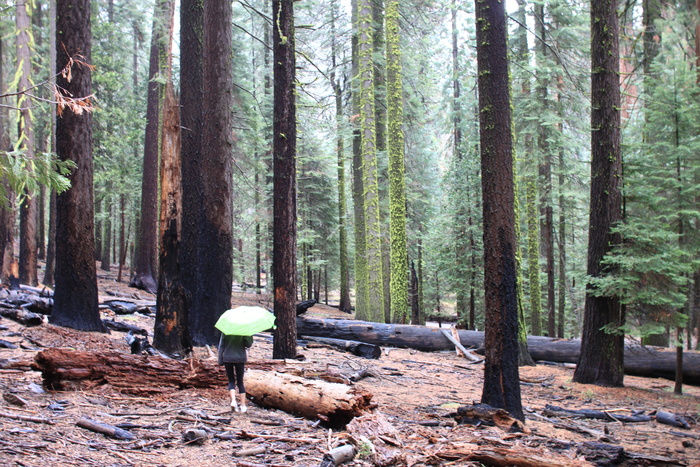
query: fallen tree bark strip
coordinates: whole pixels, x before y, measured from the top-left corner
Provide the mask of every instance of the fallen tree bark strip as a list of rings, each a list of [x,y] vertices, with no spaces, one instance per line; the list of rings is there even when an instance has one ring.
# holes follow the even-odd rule
[[[513,466],[520,467],[593,467],[593,463],[577,459],[571,459],[553,452],[545,452],[523,446],[515,448],[495,447],[483,447],[472,445],[453,445],[448,448],[439,450],[434,455],[443,459],[457,461],[476,461],[488,466],[507,467]]]
[[[299,336],[316,336],[359,341],[384,346],[403,347],[426,351],[452,350],[454,346],[443,334],[440,328],[410,325],[376,323],[364,321],[297,317],[297,328]],[[676,350],[637,345],[625,345],[624,372],[629,375],[675,379]],[[580,339],[560,339],[537,336],[528,336],[528,350],[534,360],[546,360],[561,363],[577,363],[580,351]],[[686,384],[700,385],[700,352],[686,350],[683,354],[683,380]],[[485,333],[478,331],[459,330],[460,341],[465,348],[477,348],[483,346]]]

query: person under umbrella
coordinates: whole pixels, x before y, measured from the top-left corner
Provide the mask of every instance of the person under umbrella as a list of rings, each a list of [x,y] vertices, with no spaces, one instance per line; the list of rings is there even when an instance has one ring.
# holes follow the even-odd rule
[[[227,335],[222,333],[218,348],[218,363],[225,367],[228,380],[228,388],[230,393],[232,410],[236,412],[247,412],[246,399],[246,392],[244,382],[245,363],[247,362],[247,348],[251,347],[253,343],[253,336]]]
[[[247,362],[247,348],[251,348],[253,341],[252,334],[274,328],[275,316],[264,308],[247,306],[240,306],[223,313],[214,326],[222,332],[218,349],[218,362],[225,367],[228,379],[228,387],[231,397],[231,406],[234,411],[247,412],[246,393],[244,382],[245,363]]]

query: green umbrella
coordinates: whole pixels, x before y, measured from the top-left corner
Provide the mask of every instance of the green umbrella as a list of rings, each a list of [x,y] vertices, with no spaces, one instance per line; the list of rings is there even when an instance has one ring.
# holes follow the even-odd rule
[[[241,306],[228,310],[223,313],[215,325],[223,334],[230,335],[235,335],[250,336],[258,332],[264,331],[275,327],[275,316],[267,310],[261,307],[253,306]]]

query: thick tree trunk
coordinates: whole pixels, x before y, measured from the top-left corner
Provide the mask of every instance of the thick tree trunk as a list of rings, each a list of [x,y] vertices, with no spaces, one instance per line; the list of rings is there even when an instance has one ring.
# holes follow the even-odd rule
[[[299,336],[315,336],[356,341],[383,346],[405,347],[425,351],[440,351],[454,349],[454,345],[443,335],[440,328],[420,326],[376,323],[362,321],[308,318],[297,319]],[[632,376],[659,377],[674,380],[676,367],[676,350],[630,344],[625,347],[625,373]],[[580,354],[581,341],[577,339],[560,339],[538,336],[528,336],[528,351],[533,360],[566,363],[577,363]],[[700,384],[700,352],[687,350],[684,354],[683,378],[687,384]],[[484,344],[484,332],[459,330],[460,343],[467,348],[482,348]]]
[[[477,25],[477,51],[483,212],[485,315],[485,339],[486,357],[483,389],[481,402],[499,408],[505,409],[515,418],[523,420],[518,371],[518,310],[515,249],[514,182],[512,148],[512,133],[510,92],[507,53],[505,4],[497,0],[476,0],[475,4]]]
[[[99,313],[95,258],[93,199],[92,117],[88,111],[78,115],[70,109],[64,109],[57,122],[57,155],[62,160],[72,160],[77,166],[70,174],[71,189],[60,194],[57,198],[57,217],[56,286],[54,307],[51,318],[52,323],[81,330],[106,332]],[[58,50],[57,63],[58,70],[64,69],[69,60],[69,54],[80,54],[89,64],[91,55],[90,0],[57,0],[57,43],[62,45]],[[73,64],[71,82],[59,75],[56,83],[73,97],[91,96],[92,91],[90,69],[83,64]]]
[[[602,0],[591,3],[591,90],[592,100],[591,127],[591,189],[587,275],[596,278],[607,274],[601,262],[612,247],[621,243],[620,234],[613,233],[612,228],[622,220],[621,196],[622,163],[621,159],[619,62],[619,22],[617,12],[617,0]],[[624,334],[619,328],[625,324],[624,310],[618,297],[596,295],[594,290],[587,290],[582,337],[581,357],[573,380],[579,383],[607,386],[621,386],[623,382],[624,356]]]

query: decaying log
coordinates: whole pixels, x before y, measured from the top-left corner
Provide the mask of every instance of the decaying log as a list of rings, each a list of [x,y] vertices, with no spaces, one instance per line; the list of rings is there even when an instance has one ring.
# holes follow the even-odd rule
[[[42,315],[28,311],[22,308],[0,308],[0,315],[6,318],[8,318],[21,324],[25,326],[37,326],[43,324],[43,320]]]
[[[603,411],[584,409],[573,410],[547,404],[544,411],[547,416],[557,416],[565,418],[586,418],[597,419],[606,421],[629,422],[647,422],[653,419],[653,416],[643,415],[631,415],[631,416],[614,413],[611,411]]]
[[[121,391],[134,394],[147,394],[165,392],[188,387],[210,388],[225,387],[226,378],[224,369],[214,360],[179,360],[156,356],[130,355],[117,352],[84,352],[67,349],[53,348],[38,353],[32,366],[35,371],[41,371],[44,384],[47,388],[59,390],[88,387],[106,383]],[[249,361],[247,367],[270,369],[282,362],[258,361]]]
[[[321,419],[330,427],[343,427],[352,419],[369,411],[372,407],[370,402],[372,397],[370,393],[357,387],[317,380],[310,380],[278,372],[248,371],[245,378],[246,391],[257,405],[280,409],[286,412],[312,419]]]
[[[121,440],[133,440],[134,438],[133,434],[125,430],[108,424],[97,422],[87,418],[82,418],[76,423],[79,427],[83,428],[106,435],[106,436]]]
[[[33,368],[41,372],[45,387],[59,390],[88,387],[108,383],[116,389],[133,394],[150,394],[169,391],[187,387],[210,388],[224,387],[227,381],[223,367],[217,364],[216,360],[178,360],[155,356],[131,355],[115,352],[90,353],[64,349],[47,349],[37,354]],[[361,389],[342,384],[306,379],[272,371],[272,367],[284,365],[279,361],[249,361],[246,366],[246,392],[258,405],[275,408],[314,419],[320,418],[332,427],[343,426],[354,417],[371,410],[371,394]]]
[[[384,346],[403,347],[426,351],[452,350],[455,346],[442,332],[440,328],[411,325],[376,323],[364,321],[298,317],[297,322],[298,336],[315,336],[351,340]],[[627,344],[625,348],[624,364],[626,374],[647,377],[661,377],[673,380],[675,376],[676,354],[675,349],[664,349],[655,347]],[[580,339],[560,339],[536,336],[528,336],[528,350],[533,359],[564,363],[577,363],[580,351]],[[683,354],[683,380],[686,384],[700,385],[700,352],[685,350]],[[459,330],[459,339],[464,348],[478,348],[483,346],[485,333],[478,331]]]
[[[378,359],[381,357],[382,351],[380,346],[356,341],[311,336],[306,338],[308,340],[337,348],[351,353],[362,358],[373,359]]]
[[[499,467],[591,467],[596,465],[590,462],[578,459],[571,459],[563,455],[550,451],[545,451],[540,448],[533,448],[525,446],[520,446],[513,448],[502,447],[480,446],[473,444],[453,444],[446,447],[442,447],[433,455],[446,460],[468,462],[479,462],[485,465]]]
[[[516,419],[511,416],[503,409],[495,408],[487,404],[473,404],[458,407],[455,418],[458,423],[463,424],[485,424],[491,426],[496,426],[507,432],[519,432],[528,433],[529,431],[521,421]]]
[[[148,331],[135,325],[126,323],[120,321],[103,319],[102,321],[108,329],[113,330],[119,332],[132,332],[130,333],[146,336],[148,335]]]
[[[350,422],[346,428],[351,439],[356,446],[359,452],[369,452],[369,461],[375,466],[404,465],[406,460],[399,432],[387,419],[381,412],[375,412],[357,418]]]

